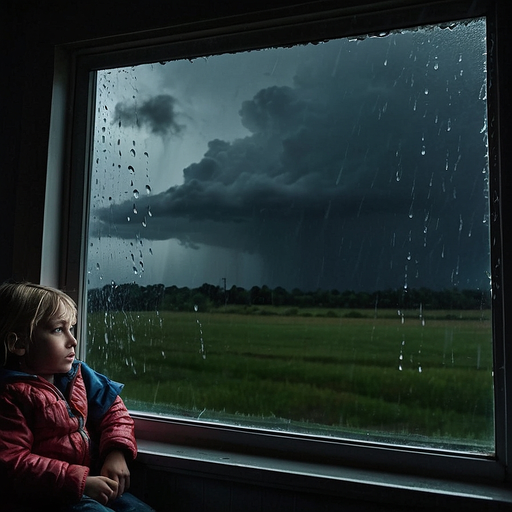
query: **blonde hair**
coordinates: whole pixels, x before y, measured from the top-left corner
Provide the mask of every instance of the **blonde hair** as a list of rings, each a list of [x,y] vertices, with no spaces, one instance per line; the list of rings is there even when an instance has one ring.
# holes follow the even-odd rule
[[[33,343],[33,332],[39,323],[47,321],[56,314],[61,305],[65,308],[67,316],[75,323],[77,315],[77,307],[73,299],[60,290],[51,287],[25,282],[20,283],[5,283],[0,286],[0,341],[4,346],[4,359],[1,365],[5,366],[8,360],[7,340],[9,335],[14,332],[18,338],[27,338]]]

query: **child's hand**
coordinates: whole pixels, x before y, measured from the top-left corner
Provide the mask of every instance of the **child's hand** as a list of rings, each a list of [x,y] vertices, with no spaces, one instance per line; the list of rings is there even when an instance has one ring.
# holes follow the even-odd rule
[[[110,498],[112,500],[123,494],[130,486],[130,473],[123,452],[115,450],[107,455],[100,472],[101,475],[115,481],[118,485],[115,495]]]
[[[84,494],[104,505],[105,505],[116,497],[118,492],[118,486],[117,482],[104,476],[88,476],[86,479]]]

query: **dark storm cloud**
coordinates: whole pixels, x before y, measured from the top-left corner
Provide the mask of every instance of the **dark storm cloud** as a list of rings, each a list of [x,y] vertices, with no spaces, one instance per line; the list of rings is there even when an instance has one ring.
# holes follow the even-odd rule
[[[179,133],[184,127],[177,122],[177,114],[175,110],[176,100],[171,96],[162,94],[144,101],[140,106],[134,102],[120,102],[115,107],[114,122],[119,122],[126,126],[135,126],[139,128],[145,126],[149,128],[151,132],[160,135],[166,135],[169,133]]]
[[[138,231],[149,240],[174,238],[193,248],[200,244],[234,248],[261,255],[266,269],[265,284],[304,288],[373,289],[406,286],[473,288],[486,285],[485,271],[488,267],[488,227],[484,220],[487,209],[484,188],[485,146],[481,132],[486,108],[479,96],[484,77],[480,66],[466,63],[476,59],[482,48],[459,47],[446,30],[429,36],[410,33],[356,43],[338,42],[312,49],[309,57],[302,60],[292,87],[268,87],[240,105],[240,121],[252,135],[233,141],[212,140],[202,159],[183,170],[184,182],[148,199],[152,215],[143,231],[134,219],[127,221],[128,202],[97,213],[115,236],[130,238]]]

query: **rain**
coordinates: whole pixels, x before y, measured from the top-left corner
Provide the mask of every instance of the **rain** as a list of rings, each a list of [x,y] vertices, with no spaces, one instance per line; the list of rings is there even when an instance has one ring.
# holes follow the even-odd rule
[[[248,289],[252,285],[304,289],[373,290],[405,287],[488,289],[489,239],[485,117],[484,27],[477,22],[468,45],[464,25],[389,34],[382,36],[222,55],[201,59],[103,71],[99,78],[95,181],[91,204],[89,270],[90,286],[99,286],[106,272],[119,283],[142,279],[141,284],[162,282],[166,285],[199,286],[204,282],[218,284],[221,278]],[[113,252],[123,254],[126,244],[147,241],[137,266],[110,261]],[[229,112],[219,119],[219,105],[229,104]]]

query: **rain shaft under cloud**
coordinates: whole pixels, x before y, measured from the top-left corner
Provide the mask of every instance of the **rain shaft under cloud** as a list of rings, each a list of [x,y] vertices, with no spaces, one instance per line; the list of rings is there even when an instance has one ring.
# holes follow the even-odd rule
[[[272,85],[239,102],[239,121],[248,134],[232,140],[212,139],[205,154],[183,169],[183,183],[140,199],[127,201],[92,211],[91,234],[130,239],[175,240],[194,251],[206,252],[211,245],[258,255],[263,263],[261,281],[253,284],[305,289],[370,290],[401,287],[458,288],[488,288],[489,248],[485,114],[484,28],[478,24],[471,39],[465,35],[464,26],[453,29],[430,29],[356,41],[341,40],[303,47],[292,85]],[[187,119],[175,116],[179,100],[161,94],[140,106],[118,103],[115,121],[169,137],[187,137]],[[288,49],[267,50],[284,58]],[[153,107],[158,103],[166,105],[166,112]]]

